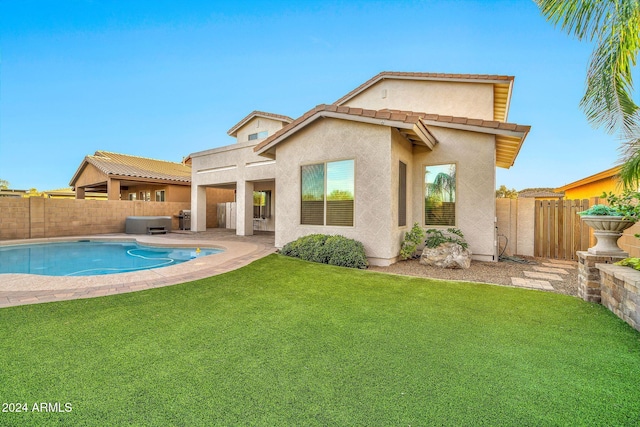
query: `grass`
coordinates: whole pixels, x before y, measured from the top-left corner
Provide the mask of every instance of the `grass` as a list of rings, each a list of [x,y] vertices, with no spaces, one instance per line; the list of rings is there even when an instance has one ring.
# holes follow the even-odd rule
[[[28,403],[28,413],[0,413],[0,425],[266,425],[638,425],[640,421],[640,334],[602,307],[563,295],[488,285],[435,281],[344,269],[272,255],[237,271],[182,285],[101,298],[0,309],[0,401]],[[32,412],[32,405],[41,402],[71,403],[72,412]]]

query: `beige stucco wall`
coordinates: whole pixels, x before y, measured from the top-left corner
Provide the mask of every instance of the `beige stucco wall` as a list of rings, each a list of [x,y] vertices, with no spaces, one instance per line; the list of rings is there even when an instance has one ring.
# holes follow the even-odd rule
[[[431,131],[439,142],[431,152],[414,153],[413,164],[413,218],[428,228],[445,229],[449,227],[427,227],[424,223],[424,168],[428,165],[433,165],[455,163],[457,179],[456,200],[456,227],[462,231],[475,259],[490,261],[494,260],[495,252],[495,220],[496,216],[495,193],[495,136],[457,130],[431,127]]]
[[[246,180],[253,181],[275,179],[275,165],[273,160],[257,155],[252,149],[258,144],[252,141],[251,143],[240,143],[192,154],[192,185],[199,186],[207,185],[218,186],[227,184],[233,185],[239,180]]]
[[[449,115],[489,120],[493,120],[494,109],[493,100],[494,96],[492,84],[429,81],[419,81],[386,79],[377,83],[344,104],[351,107],[359,107],[377,110],[386,108],[444,115]]]
[[[315,233],[337,234],[360,241],[364,244],[367,255],[372,263],[386,263],[398,255],[395,251],[396,243],[391,241],[391,224],[398,219],[392,215],[391,202],[391,130],[387,127],[326,118],[315,122],[277,146],[276,210],[278,214],[275,245],[279,247],[302,236]],[[300,225],[301,193],[301,165],[341,160],[354,159],[355,177],[354,227],[318,226]]]
[[[211,224],[210,217],[213,213],[209,206],[219,201],[210,200],[206,191],[206,187],[213,187],[231,189],[237,189],[239,184],[247,182],[253,183],[255,192],[264,189],[273,189],[273,183],[270,187],[265,182],[274,181],[276,176],[275,161],[258,155],[252,150],[256,145],[253,141],[249,143],[240,143],[192,154],[192,185],[191,189],[192,213],[192,228],[202,231]],[[273,231],[276,218],[274,213],[269,222],[268,229]],[[272,194],[274,206],[276,198],[274,191]]]
[[[390,238],[390,248],[391,254],[398,256],[405,233],[411,229],[415,220],[412,214],[412,201],[414,198],[413,186],[411,185],[413,174],[413,163],[412,144],[408,141],[396,130],[392,128],[391,133],[391,140],[392,138],[390,164],[391,172],[390,176],[391,210],[391,223],[389,224]],[[401,161],[407,165],[407,187],[406,226],[402,227],[398,225],[399,193],[399,162]],[[395,257],[393,261],[398,260]]]
[[[276,226],[276,246],[281,246],[304,235],[315,233],[340,234],[363,242],[371,263],[384,264],[396,261],[404,234],[416,222],[427,228],[448,228],[424,225],[423,172],[425,165],[452,163],[457,164],[457,183],[456,226],[463,232],[475,259],[493,261],[495,253],[495,197],[494,136],[444,129],[434,130],[440,142],[432,152],[412,147],[398,132],[387,127],[329,119],[325,119],[308,127],[278,146],[276,191],[278,195],[277,209],[279,216]],[[355,158],[355,223],[353,227],[331,227],[300,225],[300,165]],[[398,227],[398,163],[400,159],[408,165],[408,199],[407,226]]]
[[[271,135],[284,126],[282,121],[260,117],[254,117],[243,126],[237,130],[237,143],[245,143],[249,142],[254,143],[259,142],[265,138],[249,141],[247,137],[251,134],[267,131],[269,136]]]

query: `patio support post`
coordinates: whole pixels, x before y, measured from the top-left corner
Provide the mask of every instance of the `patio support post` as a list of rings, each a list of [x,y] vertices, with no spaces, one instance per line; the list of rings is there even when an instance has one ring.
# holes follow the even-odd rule
[[[253,235],[253,197],[254,183],[246,181],[238,181],[236,188],[236,205],[237,209],[236,224],[236,234],[242,236]]]
[[[191,217],[191,231],[206,231],[206,206],[207,202],[206,187],[196,185],[192,185]]]
[[[82,187],[76,187],[76,199],[85,199],[85,189]]]
[[[107,186],[108,200],[120,200],[120,195],[121,187],[120,182],[119,180],[109,179],[107,183]]]

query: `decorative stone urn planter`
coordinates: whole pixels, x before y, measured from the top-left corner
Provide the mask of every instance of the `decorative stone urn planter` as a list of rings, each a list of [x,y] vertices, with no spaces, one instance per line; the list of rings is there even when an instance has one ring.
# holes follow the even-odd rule
[[[597,240],[596,245],[588,249],[587,252],[595,255],[620,256],[628,257],[628,253],[622,250],[617,244],[617,240],[622,236],[622,232],[633,225],[636,221],[629,219],[625,219],[621,216],[595,215],[583,215],[581,218],[587,225],[594,229],[594,235]]]

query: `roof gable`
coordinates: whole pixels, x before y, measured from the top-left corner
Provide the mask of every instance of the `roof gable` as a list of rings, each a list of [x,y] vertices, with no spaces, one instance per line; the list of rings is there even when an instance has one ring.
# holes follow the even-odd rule
[[[292,123],[293,119],[287,116],[255,110],[241,120],[226,132],[229,136],[236,137],[239,130],[255,117],[261,117],[266,119],[273,120],[281,122],[284,124]]]
[[[173,181],[179,183],[191,183],[191,167],[185,164],[141,157],[103,151],[96,151],[94,155],[86,156],[70,182],[70,186],[75,186],[75,183],[86,166],[90,164],[106,175],[111,177],[115,176],[148,179],[146,180]]]
[[[380,73],[334,102],[334,104],[342,106],[350,100],[371,88],[378,83],[386,79],[424,81],[456,82],[459,83],[480,83],[491,84],[493,87],[493,118],[498,121],[506,121],[507,119],[514,76],[496,75],[464,74],[430,73],[400,72],[394,72],[386,71]]]

